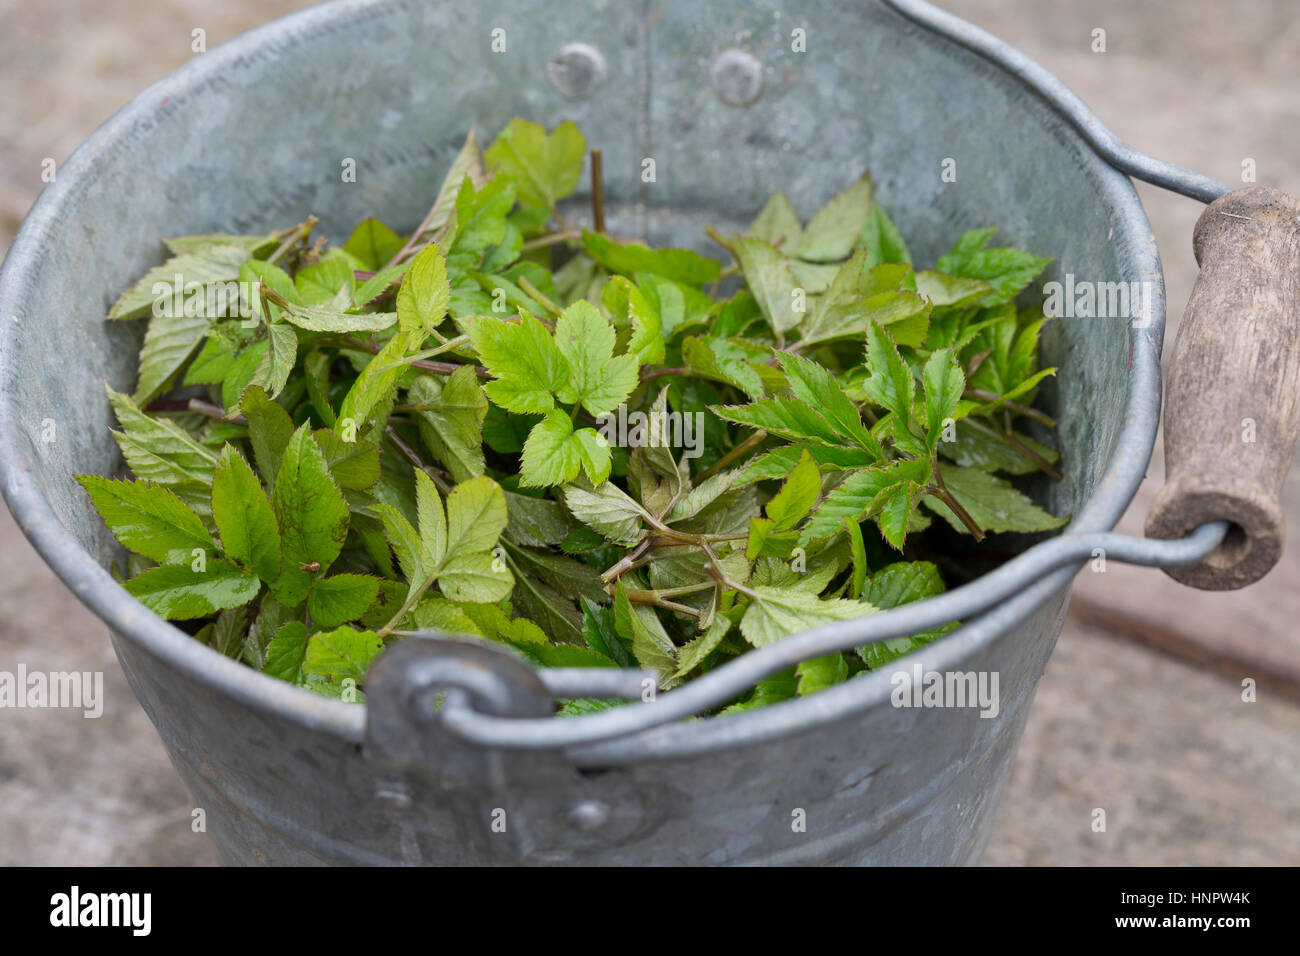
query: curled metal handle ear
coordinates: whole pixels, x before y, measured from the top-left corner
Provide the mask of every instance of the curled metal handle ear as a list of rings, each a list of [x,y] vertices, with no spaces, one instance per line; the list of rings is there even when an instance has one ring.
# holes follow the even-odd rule
[[[500,717],[523,718],[548,718],[554,711],[553,697],[537,671],[504,647],[483,641],[418,634],[396,643],[378,658],[366,674],[367,716],[365,743],[367,755],[377,763],[407,766],[436,761],[444,766],[449,754],[461,745],[447,738],[440,712],[448,694],[479,712]]]

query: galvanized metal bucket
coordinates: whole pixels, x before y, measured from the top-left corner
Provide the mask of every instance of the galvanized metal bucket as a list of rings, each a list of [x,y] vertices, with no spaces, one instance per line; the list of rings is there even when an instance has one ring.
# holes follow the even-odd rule
[[[973,863],[980,859],[1036,684],[1060,631],[1072,575],[1101,546],[1111,560],[1195,565],[1217,548],[1227,525],[1209,523],[1184,540],[1154,541],[1109,534],[1145,472],[1157,425],[1164,304],[1161,268],[1151,232],[1126,171],[1208,201],[1225,187],[1128,151],[1052,76],[992,38],[918,2],[638,3],[341,2],[282,19],[206,54],[144,92],[77,150],[33,208],[0,274],[0,487],[27,536],[74,593],[109,624],[119,660],[229,863]],[[1032,489],[1042,505],[1075,516],[1067,531],[942,598],[804,634],[748,655],[680,689],[587,718],[550,719],[555,696],[640,694],[638,673],[533,670],[493,647],[433,638],[402,641],[371,669],[365,708],[324,699],[261,675],[207,649],[136,602],[106,572],[117,548],[72,477],[77,473],[114,473],[120,466],[102,386],[132,383],[139,330],[101,319],[117,292],[157,260],[161,235],[256,229],[316,214],[335,238],[369,214],[412,228],[466,129],[495,130],[516,114],[550,124],[573,118],[604,151],[610,228],[661,243],[700,245],[705,223],[739,229],[777,187],[809,210],[865,168],[921,261],[933,261],[963,229],[1000,222],[1006,243],[1055,255],[1054,273],[1151,284],[1149,317],[1054,321],[1044,358],[1062,370],[1045,397],[1058,421],[1066,478]],[[894,706],[892,673],[874,672],[809,697],[726,718],[684,720],[803,658],[961,619],[965,626],[901,662],[910,670],[998,674],[998,712]],[[939,182],[943,159],[957,159],[957,182]],[[356,183],[340,182],[344,160],[356,160]],[[41,440],[45,420],[57,421],[57,442]],[[640,177],[643,158],[655,159],[655,182]],[[790,40],[803,29],[806,53]]]

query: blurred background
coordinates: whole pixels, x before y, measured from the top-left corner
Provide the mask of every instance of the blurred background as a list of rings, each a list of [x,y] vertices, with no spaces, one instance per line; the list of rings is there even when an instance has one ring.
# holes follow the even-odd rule
[[[1263,582],[1232,595],[1192,592],[1155,571],[1119,566],[1077,578],[1069,619],[1035,700],[985,863],[1119,865],[1300,864],[1300,545]],[[942,6],[1026,52],[1064,80],[1124,141],[1236,187],[1252,165],[1257,182],[1300,194],[1300,21],[1292,0],[945,0]],[[107,707],[98,721],[60,709],[0,711],[0,864],[212,864],[217,856],[204,835],[191,832],[191,801],[173,772],[151,725],[127,688],[100,621],[79,605],[27,544],[6,510],[0,510],[0,670],[104,670]],[[146,86],[192,58],[192,30],[204,29],[207,48],[309,3],[278,0],[0,0],[0,252],[4,252],[39,190],[44,159],[61,163],[99,124]],[[1190,236],[1201,205],[1139,184],[1164,259],[1169,303],[1170,345],[1195,275]],[[1159,447],[1150,474],[1120,529],[1137,535],[1163,472]],[[1294,471],[1286,495],[1291,541],[1300,533],[1300,474]],[[1092,832],[1092,810],[1106,809],[1106,833]],[[1258,700],[1242,701],[1242,680],[1256,681]],[[1096,29],[1105,30],[1105,52],[1093,52]]]

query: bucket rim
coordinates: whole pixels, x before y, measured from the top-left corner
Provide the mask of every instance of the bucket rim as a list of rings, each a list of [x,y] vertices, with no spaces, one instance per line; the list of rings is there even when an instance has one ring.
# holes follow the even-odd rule
[[[59,177],[41,192],[20,227],[0,269],[0,489],[21,531],[64,584],[115,633],[188,677],[257,711],[354,743],[364,741],[366,707],[325,698],[266,675],[210,649],[143,606],[112,577],[61,523],[33,474],[34,463],[24,455],[17,410],[21,391],[12,342],[16,336],[45,247],[75,205],[83,178],[100,155],[150,119],[161,100],[186,98],[213,84],[235,62],[267,49],[308,41],[313,34],[354,18],[373,15],[383,0],[344,0],[286,15],[231,39],[153,83],[98,127],[61,167]],[[1111,530],[1134,497],[1154,446],[1160,406],[1160,354],[1165,317],[1163,274],[1154,238],[1134,185],[1062,118],[1058,135],[1076,140],[1081,156],[1095,160],[1087,186],[1114,215],[1114,241],[1128,249],[1124,267],[1153,286],[1151,317],[1143,329],[1130,328],[1130,370],[1123,425],[1108,464],[1092,495],[1063,534]],[[686,756],[790,735],[843,719],[890,699],[889,671],[878,671],[810,695],[747,712],[668,726],[568,752],[581,765],[607,765]],[[960,629],[908,656],[927,670],[946,670],[993,641],[1068,585],[1078,569],[1064,568],[1048,574],[1013,599],[964,623]],[[970,26],[998,50],[998,61],[973,52],[1015,82],[1043,96],[1051,112],[1060,113],[1036,78],[1008,65],[1038,64],[1009,45]],[[935,42],[960,46],[949,38],[930,33]],[[978,589],[979,578],[952,590]]]

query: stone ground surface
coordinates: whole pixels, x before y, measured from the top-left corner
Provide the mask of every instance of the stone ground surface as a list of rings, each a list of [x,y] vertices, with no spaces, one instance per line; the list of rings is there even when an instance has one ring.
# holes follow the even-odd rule
[[[1240,679],[1294,666],[1296,569],[1294,561],[1257,586],[1232,596],[1193,594],[1157,573],[1121,568],[1080,578],[1077,604],[1088,614],[1070,619],[1038,692],[986,860],[989,864],[1300,864],[1300,708],[1266,687],[1255,704],[1241,701]],[[1123,139],[1151,153],[1237,184],[1243,158],[1255,158],[1260,182],[1300,192],[1300,104],[1294,80],[1300,45],[1300,21],[1290,0],[1152,2],[1049,0],[949,0],[943,5],[1034,56],[1076,90]],[[103,626],[50,575],[5,512],[0,515],[0,670],[103,670],[106,704],[103,718],[88,721],[75,712],[7,710],[0,717],[0,863],[210,864],[216,853],[190,826],[190,803],[113,658]],[[0,0],[0,249],[4,249],[38,190],[43,158],[63,159],[95,126],[140,89],[190,58],[191,30],[202,26],[209,46],[304,4],[275,0],[121,2]],[[1173,324],[1196,275],[1189,240],[1199,205],[1140,186],[1164,256]],[[1227,646],[1233,653],[1216,668],[1192,665],[1118,636],[1135,632],[1182,651]],[[1138,531],[1161,470],[1158,464],[1123,527]],[[1106,29],[1108,53],[1089,51],[1092,29]],[[1106,810],[1106,833],[1092,832],[1093,811]],[[1300,517],[1300,493],[1288,490],[1288,513]]]

